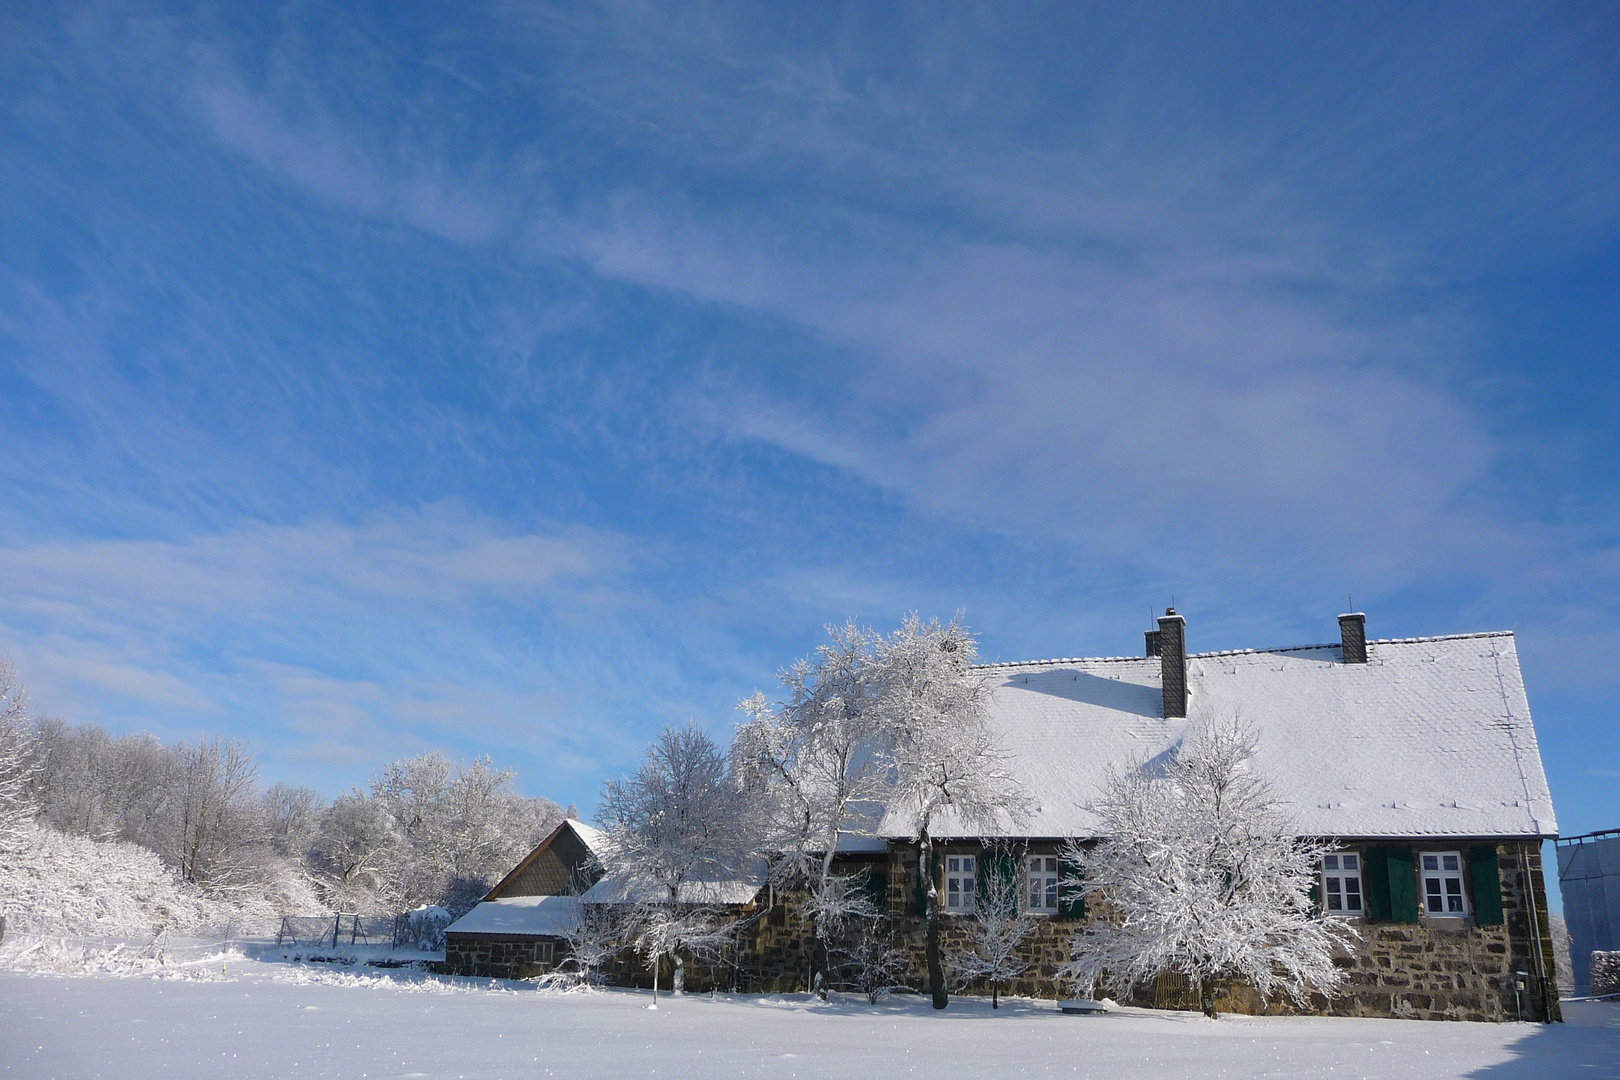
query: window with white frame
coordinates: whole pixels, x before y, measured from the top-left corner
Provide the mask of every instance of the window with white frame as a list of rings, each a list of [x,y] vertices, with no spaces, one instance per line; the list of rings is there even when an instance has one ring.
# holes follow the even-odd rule
[[[1027,910],[1033,913],[1054,914],[1058,913],[1060,875],[1058,858],[1054,856],[1031,855],[1026,858]]]
[[[1353,852],[1338,852],[1323,855],[1323,896],[1325,909],[1329,914],[1352,915],[1364,915],[1360,855]]]
[[[974,909],[976,885],[976,857],[969,855],[960,856],[951,855],[946,857],[945,891],[946,897],[945,906],[947,913],[971,913]]]
[[[1467,915],[1461,855],[1457,851],[1421,854],[1421,872],[1425,911],[1430,917],[1462,917]]]

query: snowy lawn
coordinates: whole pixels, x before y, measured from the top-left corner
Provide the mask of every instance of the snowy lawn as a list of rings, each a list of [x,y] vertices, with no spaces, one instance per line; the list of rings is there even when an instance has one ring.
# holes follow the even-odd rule
[[[875,1007],[852,1001],[827,1005],[802,998],[664,998],[652,1012],[649,994],[627,991],[568,996],[515,985],[388,973],[342,973],[232,957],[189,966],[183,978],[0,973],[0,1076],[93,1078],[422,1077],[783,1077],[832,1078],[1053,1076],[1118,1080],[1221,1077],[1604,1078],[1620,1078],[1620,1005],[1574,1004],[1566,1025],[1490,1025],[1342,1019],[1224,1017],[1214,1023],[1194,1014],[1125,1010],[1098,1017],[1067,1017],[1045,1002],[1013,1001],[995,1014],[984,1000],[958,999],[940,1015],[920,999],[901,997]]]

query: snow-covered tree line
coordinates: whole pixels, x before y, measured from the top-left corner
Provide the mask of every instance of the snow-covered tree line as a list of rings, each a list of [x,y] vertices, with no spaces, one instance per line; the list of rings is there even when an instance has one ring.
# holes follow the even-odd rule
[[[329,802],[312,788],[260,782],[257,763],[245,743],[217,738],[163,744],[149,735],[113,736],[98,726],[32,719],[14,666],[0,663],[0,843],[11,851],[61,849],[90,859],[97,849],[63,844],[56,835],[151,852],[170,876],[203,898],[264,915],[337,910],[386,915],[428,904],[464,911],[565,816],[551,800],[522,797],[513,788],[514,773],[482,758],[464,766],[435,753],[394,761],[369,783]],[[25,886],[0,875],[0,905],[16,909]],[[43,861],[34,876],[50,873]]]

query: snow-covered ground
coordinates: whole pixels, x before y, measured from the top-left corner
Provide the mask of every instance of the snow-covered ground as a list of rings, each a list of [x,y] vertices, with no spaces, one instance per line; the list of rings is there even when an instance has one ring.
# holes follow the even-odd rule
[[[395,972],[342,972],[245,958],[238,953],[198,953],[161,977],[0,972],[0,1078],[349,1077],[360,1078],[653,1077],[980,1078],[1057,1076],[1079,1078],[1335,1077],[1613,1080],[1620,1077],[1620,1004],[1576,1003],[1566,1025],[1485,1025],[1376,1020],[1224,1017],[1214,1023],[1197,1015],[1125,1009],[1100,1017],[1064,1017],[1048,1002],[1014,1001],[994,1014],[985,1000],[959,999],[938,1015],[921,999],[900,997],[875,1007],[857,1001],[824,1004],[803,998],[664,998],[652,1012],[648,993],[624,991],[572,996],[506,984]]]

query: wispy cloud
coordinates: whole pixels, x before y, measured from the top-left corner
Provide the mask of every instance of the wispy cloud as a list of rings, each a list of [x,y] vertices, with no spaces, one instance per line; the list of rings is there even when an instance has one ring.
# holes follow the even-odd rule
[[[170,736],[219,727],[261,734],[275,760],[345,767],[428,746],[531,751],[534,737],[546,731],[562,760],[601,762],[623,750],[614,731],[575,730],[580,701],[560,709],[539,691],[569,664],[603,650],[601,615],[629,601],[625,581],[635,568],[637,545],[620,536],[575,526],[523,534],[444,503],[422,511],[378,516],[356,526],[329,521],[293,526],[245,525],[228,532],[169,540],[77,540],[0,549],[0,589],[10,598],[0,628],[0,648],[17,656],[52,712],[116,719]],[[531,635],[561,633],[570,625],[581,641],[534,652]]]
[[[194,9],[106,4],[10,15],[5,179],[15,227],[0,237],[0,480],[0,635],[64,709],[141,725],[256,724],[277,752],[343,776],[392,746],[525,744],[543,776],[600,775],[666,718],[725,723],[730,698],[812,643],[822,620],[968,606],[993,655],[1115,650],[1148,602],[1192,594],[1200,632],[1237,646],[1316,635],[1346,591],[1407,632],[1529,625],[1523,652],[1557,686],[1608,686],[1620,587],[1613,528],[1606,434],[1572,440],[1560,406],[1509,400],[1540,378],[1501,349],[1499,280],[1613,244],[1620,215],[1620,77],[1612,12],[1529,7],[1331,13],[1188,6],[1161,15],[1066,3],[1030,11],[832,6],[799,9],[522,2],[467,5],[454,22],[325,6]]]

